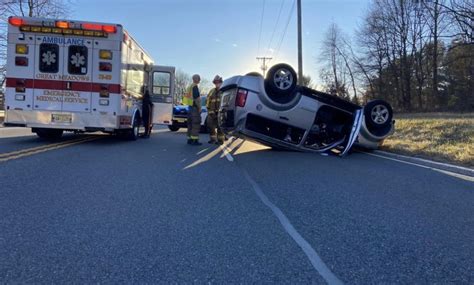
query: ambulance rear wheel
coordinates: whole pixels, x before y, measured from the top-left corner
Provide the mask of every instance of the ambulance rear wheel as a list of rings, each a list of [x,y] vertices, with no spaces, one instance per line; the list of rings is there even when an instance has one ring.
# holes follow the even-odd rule
[[[127,139],[135,141],[139,136],[139,119],[138,115],[136,116],[135,116],[133,121],[132,128],[128,131],[127,138]]]
[[[32,130],[37,134],[37,136],[43,139],[51,140],[60,139],[63,133],[63,130],[57,129],[45,129],[40,128]]]

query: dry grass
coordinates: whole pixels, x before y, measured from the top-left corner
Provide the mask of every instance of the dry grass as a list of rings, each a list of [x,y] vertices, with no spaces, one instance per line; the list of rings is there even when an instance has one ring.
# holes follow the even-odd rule
[[[448,114],[432,113],[430,114],[406,114],[395,116],[396,122],[396,130],[394,135],[385,140],[382,150],[419,157],[431,159],[438,161],[452,163],[469,167],[474,167],[474,114]]]

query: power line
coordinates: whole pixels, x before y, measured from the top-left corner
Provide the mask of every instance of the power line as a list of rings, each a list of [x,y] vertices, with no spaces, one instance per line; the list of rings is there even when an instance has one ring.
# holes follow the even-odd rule
[[[273,31],[271,35],[270,41],[268,45],[267,51],[269,50],[273,41],[274,36],[280,20],[280,18],[285,1],[283,0],[281,2],[281,3],[277,18],[277,20],[274,27]]]
[[[282,36],[278,45],[278,47],[276,51],[276,55],[275,58],[278,58],[279,52],[280,49],[286,35],[287,30],[290,22],[292,18],[293,14],[295,8],[296,0],[294,0],[293,3],[292,7],[288,16],[288,17],[284,31]]]
[[[263,6],[261,15],[260,26],[260,30],[259,34],[258,45],[257,56],[259,55],[260,49],[261,38],[263,25],[263,21],[265,9],[265,4],[266,0],[263,0]]]

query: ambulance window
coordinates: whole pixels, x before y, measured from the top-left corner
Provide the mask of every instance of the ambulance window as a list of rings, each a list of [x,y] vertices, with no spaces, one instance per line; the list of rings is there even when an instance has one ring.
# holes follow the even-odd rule
[[[69,48],[68,69],[68,73],[71,74],[78,74],[82,75],[87,74],[88,52],[88,48],[85,46],[78,46],[70,45]]]
[[[165,72],[154,72],[153,75],[153,93],[157,95],[169,95],[170,93],[170,74]]]
[[[39,55],[40,53],[39,62],[39,68],[40,72],[49,73],[57,73],[59,70],[59,46],[56,44],[48,44],[42,43],[44,44],[40,44],[40,48]]]

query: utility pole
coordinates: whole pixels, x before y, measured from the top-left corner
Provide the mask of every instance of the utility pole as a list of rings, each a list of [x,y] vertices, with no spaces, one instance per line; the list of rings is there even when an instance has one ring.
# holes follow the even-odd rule
[[[297,25],[298,29],[297,33],[298,35],[298,81],[299,85],[302,85],[303,81],[303,72],[302,51],[302,21],[301,4],[301,0],[297,0]]]
[[[272,57],[267,57],[263,56],[265,57],[259,57],[255,58],[259,61],[262,60],[263,62],[262,67],[261,65],[261,69],[263,73],[262,75],[265,76],[267,68],[267,67],[266,63],[272,59]]]

